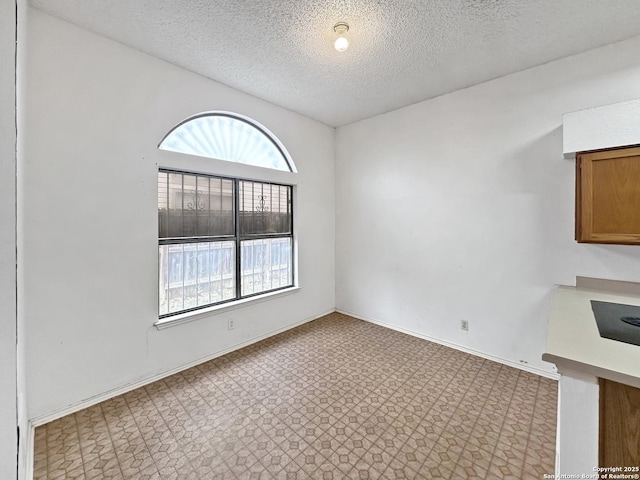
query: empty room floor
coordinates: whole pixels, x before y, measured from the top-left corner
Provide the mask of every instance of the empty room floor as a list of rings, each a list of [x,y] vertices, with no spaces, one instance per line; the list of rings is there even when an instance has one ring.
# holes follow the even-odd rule
[[[341,479],[539,479],[554,472],[557,389],[555,381],[343,315],[334,313],[286,332],[36,428],[34,465],[35,479]]]

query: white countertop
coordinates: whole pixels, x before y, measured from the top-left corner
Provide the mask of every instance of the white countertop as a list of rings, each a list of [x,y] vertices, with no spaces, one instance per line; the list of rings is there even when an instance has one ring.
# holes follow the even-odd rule
[[[554,293],[543,360],[556,364],[560,370],[566,368],[640,388],[640,346],[633,345],[600,337],[596,321],[591,308],[591,300],[640,306],[640,296],[623,295],[568,286],[556,286]]]

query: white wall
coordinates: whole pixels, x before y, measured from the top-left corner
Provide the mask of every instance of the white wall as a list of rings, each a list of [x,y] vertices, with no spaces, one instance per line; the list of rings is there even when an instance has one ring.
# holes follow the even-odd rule
[[[346,126],[337,130],[336,200],[337,204],[336,277],[337,309],[551,374],[555,367],[541,360],[553,284],[574,284],[576,275],[640,282],[640,248],[632,246],[585,245],[574,242],[574,162],[562,159],[562,113],[640,97],[640,37],[551,63]],[[461,318],[469,321],[469,332],[460,330]]]
[[[27,344],[28,408],[30,418],[37,419],[132,382],[142,380],[334,310],[334,129],[211,81],[31,9],[28,22],[29,45],[27,62],[24,214],[24,297]],[[297,225],[301,290],[294,294],[159,331],[151,325],[157,320],[157,165],[208,171],[220,169],[250,176],[261,176],[264,170],[160,151],[155,147],[169,129],[192,113],[217,109],[233,111],[254,118],[276,134],[289,151],[300,173],[286,177],[297,183]],[[227,332],[228,318],[235,318],[236,329]]]
[[[563,115],[563,153],[565,158],[574,159],[577,152],[612,148],[640,144],[640,131],[637,127],[640,123],[640,98],[608,105],[600,106],[574,112],[570,112]]]
[[[24,321],[24,314],[23,287],[24,283],[23,264],[24,259],[22,248],[18,248],[17,255],[17,319],[17,398],[18,422],[20,429],[20,436],[18,466],[18,479],[28,478],[28,472],[32,472],[33,444],[32,430],[28,417],[26,395],[26,350],[25,339],[26,325]],[[24,85],[27,49],[27,21],[29,8],[27,0],[17,0],[17,37],[16,84],[17,149],[17,177],[16,198],[17,224],[16,241],[17,245],[22,245],[23,231],[23,223],[22,195],[23,191],[25,136],[27,129],[24,119],[25,107],[25,90]]]
[[[16,67],[15,59],[16,47],[16,3],[12,0],[1,0],[0,5],[0,242],[0,478],[6,479],[17,478],[17,408],[16,395],[17,391],[16,338],[16,228],[16,85],[15,81]]]
[[[598,379],[594,376],[580,372],[564,369],[560,369],[561,376],[559,384],[558,409],[558,428],[556,440],[557,445],[556,454],[557,459],[556,468],[556,474],[575,475],[593,475],[593,468],[598,465],[599,429],[599,386]]]

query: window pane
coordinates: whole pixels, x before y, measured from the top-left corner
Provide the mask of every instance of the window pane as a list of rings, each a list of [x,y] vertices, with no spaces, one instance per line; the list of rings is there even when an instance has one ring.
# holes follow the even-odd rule
[[[271,138],[259,128],[248,121],[228,115],[211,113],[213,114],[196,116],[175,127],[163,140],[159,146],[160,149],[252,165],[286,171],[292,171],[289,161]]]
[[[241,288],[243,296],[259,293],[292,285],[292,254],[290,237],[275,238],[241,241]]]
[[[234,235],[233,197],[234,195],[234,181],[227,179],[211,177],[209,180],[209,192],[206,200],[208,209],[208,214],[206,218],[203,218],[199,226],[200,231],[200,235],[210,236],[221,235]]]
[[[159,238],[173,238],[234,235],[233,201],[234,191],[234,180],[208,176],[160,171],[158,177],[158,196]]]
[[[182,206],[182,236],[189,237],[197,236],[196,218],[197,210],[205,207],[197,196],[196,181],[196,175],[183,175]]]
[[[167,237],[183,237],[183,220],[182,216],[183,210],[183,174],[168,173],[168,201],[168,222]]]
[[[165,238],[169,236],[168,213],[168,173],[160,171],[158,173],[158,216],[159,238]]]
[[[250,234],[259,234],[290,233],[292,221],[291,202],[291,195],[292,187],[288,186],[246,181],[239,181],[239,210],[240,233],[245,235]]]
[[[232,299],[236,297],[235,286],[235,243],[231,241],[159,245],[159,310],[162,315]]]

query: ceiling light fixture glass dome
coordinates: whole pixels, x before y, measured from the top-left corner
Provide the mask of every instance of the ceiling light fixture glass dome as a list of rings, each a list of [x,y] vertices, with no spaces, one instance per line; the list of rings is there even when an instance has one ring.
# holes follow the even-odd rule
[[[334,30],[338,35],[334,42],[334,48],[339,52],[344,52],[349,46],[349,35],[348,37],[349,25],[344,22],[339,22],[334,26]]]

